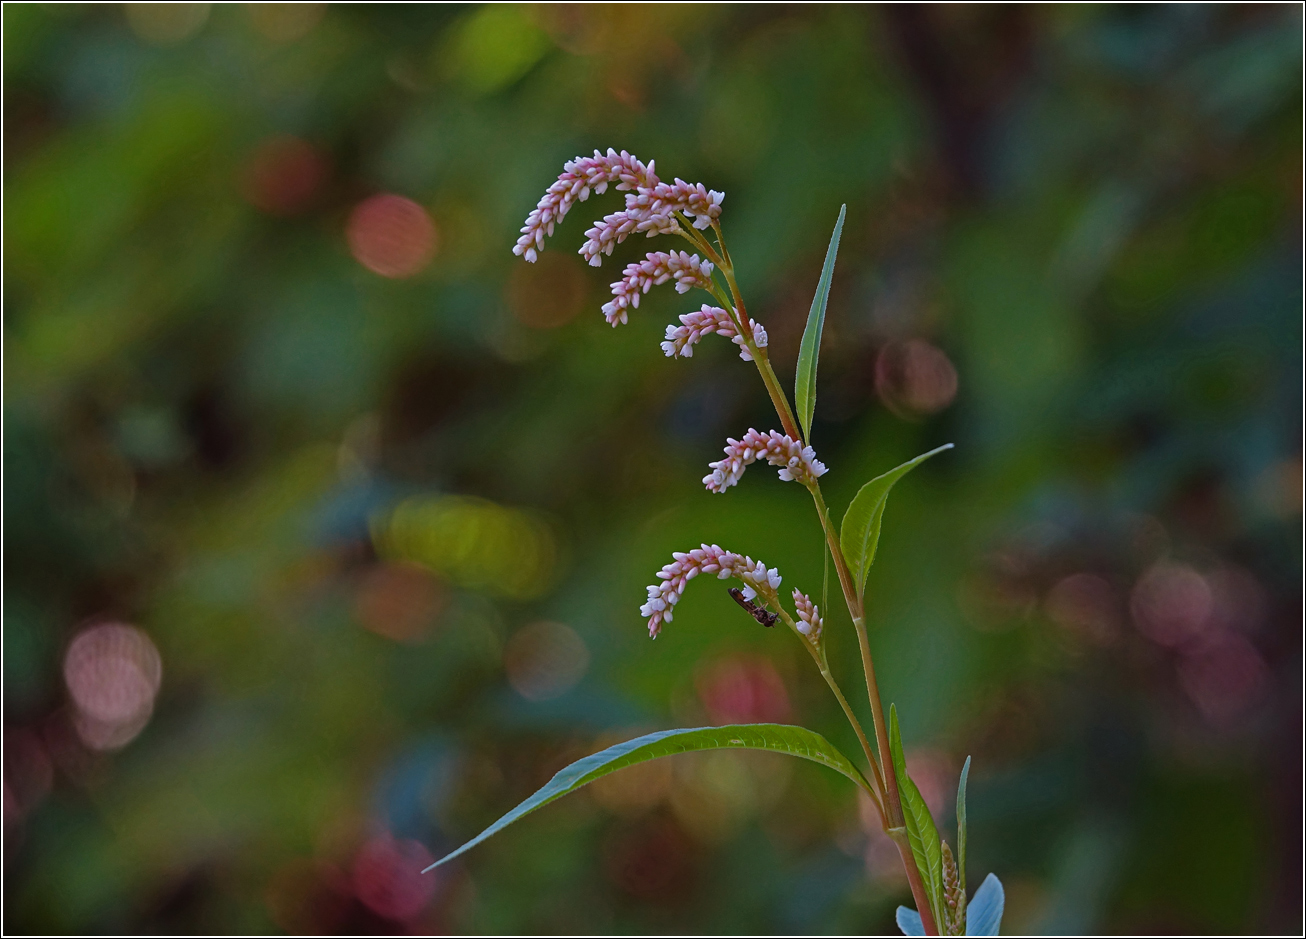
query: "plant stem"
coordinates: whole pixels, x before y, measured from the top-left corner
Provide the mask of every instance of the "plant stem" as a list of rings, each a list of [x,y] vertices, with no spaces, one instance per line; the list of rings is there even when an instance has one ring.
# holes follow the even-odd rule
[[[856,733],[872,771],[872,784],[876,789],[871,796],[881,820],[882,827],[886,826],[887,817],[883,803],[883,789],[877,773],[875,759],[864,731],[837,683],[826,665],[818,661],[822,676],[834,694],[849,721]]]
[[[688,222],[682,214],[676,213],[678,223],[676,233],[690,241],[695,247],[704,252],[708,259],[717,267],[723,269],[729,267],[728,256],[721,245],[722,253],[718,254],[704,236]]]
[[[748,338],[748,347],[773,403],[786,434],[795,440],[802,440],[797,425],[786,396],[782,390],[770,364],[766,347],[758,347]],[[740,317],[745,315],[741,308]]]
[[[864,621],[864,605],[855,587],[821,492],[819,482],[814,481],[810,487],[857,636],[872,714],[879,757],[877,761],[841,692],[823,667],[822,672],[857,730],[885,804],[881,809],[881,819],[886,831],[897,845],[926,935],[938,935],[929,899],[905,834],[905,822],[889,742],[888,733]],[[765,347],[758,347],[746,336],[747,345],[787,434],[794,440],[803,440],[788,401],[771,366]],[[722,255],[728,261],[717,265],[725,275],[735,307],[732,312],[740,322],[747,316],[720,229],[714,225]],[[888,772],[881,772],[881,765],[888,767]]]
[[[786,623],[799,639],[812,657],[824,679],[839,703],[856,734],[868,762],[872,769],[871,784],[872,788],[868,790],[883,825],[887,827],[885,811],[883,804],[883,784],[875,770],[876,762],[866,734],[838,684],[830,672],[823,647],[819,649],[803,634],[798,629],[792,618],[779,602],[778,598],[773,602]]]

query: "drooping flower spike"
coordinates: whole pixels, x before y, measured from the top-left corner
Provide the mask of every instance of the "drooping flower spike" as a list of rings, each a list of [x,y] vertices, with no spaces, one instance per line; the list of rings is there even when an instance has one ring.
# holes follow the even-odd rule
[[[677,178],[673,183],[661,183],[654,172],[654,162],[646,165],[624,150],[619,154],[610,148],[606,155],[596,150],[593,157],[578,157],[564,165],[564,170],[527,218],[513,252],[531,262],[535,261],[544,241],[576,202],[587,200],[591,192],[602,193],[614,182],[618,190],[627,192],[625,210],[605,216],[586,232],[587,239],[579,252],[591,266],[600,266],[602,254],[610,255],[614,247],[635,232],[643,232],[648,237],[677,231],[676,212],[691,218],[694,229],[704,229],[719,217],[725,193],[708,190],[701,184],[689,184]]]
[[[752,361],[753,357],[743,336],[737,331],[729,314],[722,308],[704,304],[700,310],[679,316],[681,326],[668,325],[661,347],[667,356],[693,357],[693,347],[703,336],[714,332],[725,338],[732,339],[740,348],[740,358],[746,361]],[[765,348],[768,343],[768,337],[763,325],[742,314],[743,328],[758,348]]]
[[[591,192],[603,194],[609,184],[614,183],[619,191],[650,190],[659,184],[652,161],[646,165],[624,150],[619,154],[609,147],[606,156],[596,149],[592,157],[577,157],[564,165],[564,171],[550,187],[527,218],[513,252],[533,263],[537,258],[537,252],[543,249],[545,236],[552,236],[554,229],[576,202],[587,200]]]
[[[720,216],[724,193],[708,190],[701,184],[689,184],[677,178],[673,184],[659,183],[650,187],[639,187],[626,196],[626,206],[623,211],[605,216],[586,232],[587,240],[578,251],[590,266],[600,266],[602,254],[611,255],[613,248],[634,233],[643,233],[648,237],[676,232],[679,224],[674,214],[679,213],[694,218],[693,227],[700,230],[706,228]]]
[[[806,446],[788,436],[773,430],[763,435],[751,427],[742,440],[728,439],[728,445],[724,448],[725,458],[709,464],[712,471],[701,480],[709,491],[720,493],[739,482],[747,465],[763,458],[773,466],[779,467],[779,477],[786,481],[798,481],[808,486],[829,470],[818,460],[812,447]]]
[[[673,561],[662,568],[657,575],[659,582],[648,587],[648,600],[640,609],[641,615],[647,617],[650,637],[655,639],[664,623],[673,620],[673,608],[677,604],[689,581],[701,573],[716,573],[719,579],[736,578],[744,583],[743,596],[750,600],[760,595],[765,602],[778,606],[777,590],[782,579],[777,569],[768,569],[762,562],[727,551],[716,545],[703,544],[700,548],[687,552],[673,552]]]
[[[674,277],[677,292],[682,294],[695,287],[711,289],[714,265],[684,251],[649,253],[644,261],[627,265],[620,280],[610,284],[614,298],[602,307],[602,311],[611,326],[627,323],[627,309],[638,306],[641,293],[647,293],[651,286],[663,284]]]

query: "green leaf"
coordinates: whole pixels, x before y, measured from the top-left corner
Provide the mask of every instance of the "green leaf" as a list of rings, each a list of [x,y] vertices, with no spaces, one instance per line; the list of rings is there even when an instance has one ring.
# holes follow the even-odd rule
[[[828,247],[826,256],[801,343],[795,379],[795,402],[805,442],[810,444],[810,428],[814,413],[818,361],[827,303],[841,231],[847,210],[845,204],[841,209]]]
[[[943,924],[943,870],[940,837],[927,805],[916,786],[907,774],[895,706],[890,707],[890,747],[910,846],[928,895],[936,924]]]
[[[966,881],[966,854],[967,832],[966,797],[968,779],[971,757],[967,756],[961,772],[957,794],[956,808],[957,828],[957,860],[959,879],[962,889],[962,896],[965,897]]]
[[[618,744],[575,762],[561,770],[542,788],[467,843],[428,867],[428,871],[462,854],[536,809],[616,770],[659,757],[703,750],[741,748],[785,753],[816,762],[835,770],[870,792],[869,785],[860,771],[821,735],[802,727],[777,724],[744,724],[656,732]]]
[[[848,566],[854,577],[859,598],[864,594],[866,577],[874,560],[881,528],[882,518],[889,491],[902,477],[929,458],[954,446],[949,443],[921,455],[869,481],[861,488],[848,507],[843,520],[840,533],[840,546]]]

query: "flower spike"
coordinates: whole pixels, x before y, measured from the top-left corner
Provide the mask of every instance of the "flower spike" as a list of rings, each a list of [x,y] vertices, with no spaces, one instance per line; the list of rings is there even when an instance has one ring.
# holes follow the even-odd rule
[[[746,361],[753,361],[744,337],[737,331],[729,314],[722,308],[704,304],[700,310],[679,316],[681,326],[668,326],[661,347],[667,356],[693,357],[693,347],[703,336],[714,332],[725,338],[732,339],[740,348],[740,358]],[[767,333],[761,324],[744,316],[742,325],[756,347],[763,348],[769,343]]]
[[[627,192],[625,210],[605,216],[586,232],[586,241],[579,252],[591,266],[600,266],[602,254],[611,255],[613,248],[635,232],[642,232],[648,237],[676,232],[679,227],[677,213],[693,219],[693,228],[705,229],[720,216],[724,193],[706,189],[702,184],[690,184],[678,179],[669,184],[658,181],[652,161],[646,165],[624,150],[619,154],[610,148],[605,155],[596,149],[592,157],[578,157],[564,165],[564,171],[550,187],[526,220],[513,252],[531,262],[535,261],[545,242],[575,203],[587,200],[591,193],[604,193],[610,183],[618,190]]]
[[[531,262],[537,260],[537,252],[543,249],[545,237],[553,234],[555,225],[561,221],[576,202],[587,200],[591,193],[604,193],[610,183],[615,183],[617,189],[627,191],[653,188],[659,185],[652,161],[646,165],[624,150],[619,154],[609,147],[606,156],[596,149],[592,157],[577,157],[564,165],[564,171],[550,187],[527,218],[513,252]]]
[[[724,550],[720,546],[703,544],[700,548],[685,552],[673,552],[673,561],[662,568],[657,575],[659,582],[648,587],[648,599],[640,609],[641,615],[647,617],[650,638],[656,638],[663,623],[673,620],[673,609],[683,593],[688,582],[700,573],[716,573],[719,579],[736,578],[744,582],[743,597],[748,601],[760,595],[766,603],[778,606],[777,590],[782,579],[777,569],[768,569],[762,562]]]
[[[674,277],[677,293],[684,293],[694,287],[711,288],[714,265],[684,251],[649,253],[643,262],[629,264],[624,270],[622,279],[611,284],[613,299],[603,306],[602,311],[611,326],[627,323],[627,309],[638,306],[641,293],[647,293],[651,286],[662,284]]]
[[[710,464],[712,472],[703,478],[703,483],[710,492],[721,493],[738,482],[747,466],[756,460],[764,459],[772,465],[779,467],[779,477],[785,481],[798,481],[808,486],[829,470],[818,460],[812,448],[774,430],[763,435],[751,427],[742,440],[728,439],[728,445],[724,448],[725,458]]]
[[[792,595],[799,618],[797,628],[809,641],[819,646],[822,624],[822,620],[819,609],[808,596],[795,588]]]

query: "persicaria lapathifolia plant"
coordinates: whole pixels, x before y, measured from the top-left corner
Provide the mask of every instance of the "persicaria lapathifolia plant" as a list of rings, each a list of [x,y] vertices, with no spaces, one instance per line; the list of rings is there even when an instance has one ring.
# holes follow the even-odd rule
[[[793,408],[770,365],[766,330],[747,314],[719,221],[725,194],[679,180],[667,184],[632,154],[610,150],[570,161],[527,219],[513,252],[533,263],[550,235],[574,205],[612,186],[625,194],[625,208],[593,224],[579,253],[595,267],[621,242],[635,234],[676,236],[688,242],[693,251],[654,252],[625,268],[602,312],[611,326],[623,325],[650,287],[674,281],[677,292],[704,289],[715,302],[680,317],[680,326],[668,326],[662,348],[667,356],[690,356],[701,337],[715,333],[736,343],[741,359],[753,362],[774,405],[782,429],[763,432],[751,428],[738,440],[731,438],[702,481],[709,491],[722,494],[738,482],[749,463],[763,460],[779,469],[780,479],[803,485],[811,494],[856,636],[874,725],[874,748],[829,668],[821,609],[799,588],[792,591],[794,615],[785,607],[779,570],[713,544],[678,553],[659,572],[640,611],[653,638],[670,622],[690,580],[701,574],[739,581],[729,592],[750,615],[768,627],[782,620],[806,649],[859,739],[866,764],[865,772],[814,731],[793,725],[753,724],[661,731],[614,746],[565,767],[545,787],[433,867],[452,859],[533,810],[613,771],[649,759],[698,749],[745,748],[779,751],[820,763],[845,775],[870,796],[885,831],[897,844],[918,910],[898,907],[897,923],[907,935],[997,935],[1004,899],[1000,882],[990,873],[968,902],[966,887],[966,784],[970,762],[967,758],[958,786],[956,850],[942,840],[925,801],[906,771],[895,708],[882,708],[865,623],[865,583],[875,555],[889,489],[914,467],[952,445],[943,445],[867,482],[852,500],[837,531],[821,493],[820,479],[827,471],[811,444],[818,357],[829,290],[845,211],[840,209],[800,346]]]

